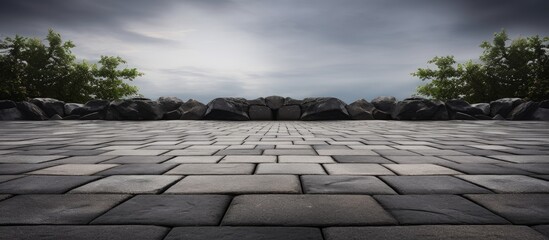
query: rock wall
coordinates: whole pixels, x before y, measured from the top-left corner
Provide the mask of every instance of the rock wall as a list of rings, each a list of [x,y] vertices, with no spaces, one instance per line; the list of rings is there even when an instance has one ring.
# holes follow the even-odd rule
[[[84,104],[74,103],[69,103],[49,98],[36,98],[26,102],[15,102],[8,100],[0,100],[0,120],[157,120],[230,120],[234,121],[255,120],[303,120],[307,121],[324,120],[538,120],[549,121],[549,100],[538,102],[528,101],[518,98],[506,98],[486,103],[470,104],[464,100],[456,99],[445,102],[416,97],[404,99],[400,101],[393,97],[378,97],[369,102],[363,98],[348,105],[339,99],[330,97],[310,98],[299,100],[286,97],[271,96],[250,100],[242,98],[217,98],[206,104],[201,103],[192,99],[185,101],[175,97],[162,97],[155,101],[144,98],[136,98],[112,101],[100,100],[92,100]]]

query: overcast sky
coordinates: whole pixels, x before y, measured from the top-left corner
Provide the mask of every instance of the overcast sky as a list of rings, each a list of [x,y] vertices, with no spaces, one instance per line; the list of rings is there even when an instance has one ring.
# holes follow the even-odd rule
[[[136,67],[146,74],[133,82],[145,97],[176,96],[185,99],[192,98],[207,102],[215,97],[238,96],[249,98],[272,95],[290,96],[296,98],[316,96],[332,96],[340,98],[348,103],[360,98],[370,99],[383,95],[393,95],[400,99],[410,96],[421,81],[409,75],[419,67],[427,67],[426,62],[434,56],[454,55],[459,61],[476,58],[481,52],[479,43],[492,38],[493,33],[505,28],[512,37],[534,35],[549,36],[549,0],[420,0],[416,1],[374,0],[193,0],[186,1],[116,0],[3,0],[0,7],[0,37],[19,35],[44,37],[50,27],[78,45],[73,51],[79,58],[95,61],[102,55],[120,56],[127,60],[129,67]]]

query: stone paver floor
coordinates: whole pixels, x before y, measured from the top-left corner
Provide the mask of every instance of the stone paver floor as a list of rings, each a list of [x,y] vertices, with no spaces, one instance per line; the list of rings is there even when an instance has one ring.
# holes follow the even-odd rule
[[[295,239],[326,240],[363,239],[549,239],[549,122],[472,121],[418,122],[392,121],[273,122],[175,121],[139,122],[73,121],[48,121],[44,122],[0,122],[0,239],[274,239],[291,240]]]

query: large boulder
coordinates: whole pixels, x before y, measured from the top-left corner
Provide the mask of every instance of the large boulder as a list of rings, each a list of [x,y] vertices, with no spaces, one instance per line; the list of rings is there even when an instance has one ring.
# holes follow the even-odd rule
[[[72,111],[77,108],[83,107],[84,105],[85,104],[75,103],[65,103],[64,108],[64,110],[65,116],[72,115]]]
[[[286,97],[284,100],[284,106],[299,105],[301,105],[303,102],[303,100],[294,99],[290,97]]]
[[[545,121],[549,121],[549,108],[543,108],[539,107],[533,114],[532,116],[532,120],[538,120]]]
[[[298,105],[286,105],[288,106],[284,106],[279,109],[278,108],[276,119],[279,120],[289,120],[291,121],[296,120],[300,120],[301,116],[301,107]]]
[[[351,117],[351,119],[356,120],[370,120],[374,119],[372,112],[375,108],[375,106],[364,99],[360,99],[346,106],[348,112]]]
[[[17,102],[16,104],[17,108],[22,114],[24,119],[27,120],[45,120],[49,119],[47,115],[45,114],[43,110],[34,104],[29,102],[23,102],[25,101],[21,102]]]
[[[539,103],[531,101],[529,101],[520,104],[513,109],[509,114],[509,119],[512,120],[529,120],[533,119],[533,115],[534,113],[538,108]]]
[[[265,98],[260,97],[260,98],[255,99],[251,100],[247,100],[248,105],[250,105],[267,106],[266,103],[266,102]]]
[[[62,117],[63,116],[65,115],[64,110],[64,108],[65,102],[57,100],[58,99],[48,98],[35,98],[29,101],[34,104],[40,108],[45,112],[48,117],[51,117],[56,114]]]
[[[475,104],[471,104],[472,107],[479,109],[483,112],[484,115],[488,115],[489,117],[490,113],[490,104],[488,103],[477,103]]]
[[[205,111],[204,119],[211,120],[233,120],[238,121],[245,120],[249,120],[248,111],[249,106],[246,99],[240,98],[217,98],[208,103],[206,113]]]
[[[249,112],[248,112],[250,120],[272,120],[273,118],[273,112],[269,107],[265,106],[255,105],[253,105],[249,107]]]
[[[448,114],[446,107],[444,103],[440,101],[434,101],[423,98],[419,98],[408,98],[401,101],[397,104],[393,112],[392,117],[393,119],[402,120],[447,120]]]
[[[482,110],[471,106],[467,101],[460,99],[451,99],[453,100],[449,100],[445,103],[451,119],[458,119],[454,117],[456,117],[456,113],[463,113],[470,116],[481,115],[485,114]]]
[[[544,108],[549,109],[549,100],[545,100],[540,102],[538,107],[540,108]]]
[[[165,113],[176,110],[184,103],[184,101],[176,97],[161,97],[159,98],[158,98],[157,102],[161,110]]]
[[[183,104],[180,108],[182,112],[181,120],[199,120],[203,119],[204,116],[207,109],[206,105],[198,101],[193,99],[189,99],[188,101]]]
[[[148,99],[136,98],[131,99],[114,101],[110,104],[118,113],[120,117],[124,120],[159,120],[163,118],[163,113],[158,102]]]
[[[350,116],[346,108],[346,104],[339,99],[335,98],[324,97],[326,98],[307,98],[303,100],[302,107],[302,113],[301,120],[349,120]]]
[[[397,101],[395,97],[391,96],[381,96],[374,98],[371,102],[375,107],[375,108],[386,113],[392,114],[397,104]]]
[[[374,109],[372,112],[373,118],[376,120],[391,120],[392,118],[391,114],[377,109]]]
[[[102,112],[106,111],[107,107],[109,106],[110,102],[106,100],[90,100],[84,104],[84,106],[73,109],[70,113],[70,115],[77,115],[82,116],[87,115],[91,113],[98,112]]]
[[[503,98],[490,102],[491,116],[495,116],[499,114],[500,115],[504,117],[507,117],[512,110],[517,106],[525,101],[519,98]]]
[[[285,102],[285,100],[283,97],[279,96],[270,96],[265,98],[266,105],[273,110],[277,110],[283,106]]]
[[[8,100],[0,100],[0,120],[23,120],[23,115],[17,108],[17,106],[15,102]]]

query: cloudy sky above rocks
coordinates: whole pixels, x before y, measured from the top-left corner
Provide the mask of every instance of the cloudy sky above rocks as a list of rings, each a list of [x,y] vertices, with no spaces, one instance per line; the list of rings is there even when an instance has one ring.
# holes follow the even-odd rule
[[[532,35],[549,35],[549,0],[459,0],[425,0],[407,1],[385,0],[175,0],[158,1],[141,0],[3,0],[0,9],[0,37],[19,35],[44,37],[49,27],[76,43],[74,51],[80,58],[95,61],[102,55],[119,55],[129,62],[128,66],[140,69],[145,75],[134,82],[145,97],[176,96],[184,99],[193,98],[203,101],[222,96],[241,96],[249,98],[272,95],[291,96],[295,98],[314,96],[335,96],[349,102],[359,98],[371,99],[381,95],[391,95],[401,98],[411,96],[421,81],[409,75],[419,67],[425,67],[428,60],[437,55],[454,55],[460,61],[477,57],[482,52],[478,46],[481,42],[492,38],[493,33],[505,28],[512,37]]]

